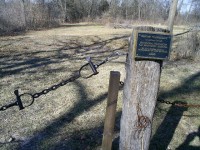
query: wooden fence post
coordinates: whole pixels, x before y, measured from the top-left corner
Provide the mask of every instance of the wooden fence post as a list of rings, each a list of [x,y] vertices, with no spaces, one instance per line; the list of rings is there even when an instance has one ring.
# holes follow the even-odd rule
[[[114,130],[115,118],[116,110],[118,95],[120,79],[120,73],[116,71],[111,71],[110,74],[109,86],[108,95],[107,104],[105,120],[104,124],[104,128],[102,144],[102,150],[111,150],[112,146],[113,134]]]
[[[127,58],[126,67],[126,77],[124,86],[123,101],[122,115],[121,119],[120,136],[120,142],[119,146],[120,150],[148,150],[150,141],[152,121],[155,107],[156,103],[159,86],[162,60],[143,58],[136,59],[136,55],[135,49],[136,45],[141,46],[140,52],[144,53],[149,52],[147,57],[153,55],[158,55],[154,53],[157,53],[163,57],[165,53],[164,47],[169,46],[164,43],[164,36],[158,36],[153,34],[160,33],[166,34],[163,32],[169,32],[164,29],[149,27],[137,27],[132,34],[129,49],[129,53]],[[137,45],[137,38],[140,36],[136,33],[139,31],[151,32],[152,34],[149,35],[147,34],[142,37],[147,38],[146,42],[141,42]],[[166,35],[170,39],[172,35]]]

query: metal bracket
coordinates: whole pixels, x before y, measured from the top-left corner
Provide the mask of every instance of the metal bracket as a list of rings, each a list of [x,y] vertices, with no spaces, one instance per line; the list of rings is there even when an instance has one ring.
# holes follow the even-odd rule
[[[88,62],[93,72],[93,76],[94,75],[98,74],[98,71],[97,71],[95,66],[91,60],[91,57],[87,57],[86,59]]]
[[[24,109],[21,99],[19,94],[19,90],[15,90],[14,93],[16,97],[17,102],[17,106],[18,105],[20,110]]]

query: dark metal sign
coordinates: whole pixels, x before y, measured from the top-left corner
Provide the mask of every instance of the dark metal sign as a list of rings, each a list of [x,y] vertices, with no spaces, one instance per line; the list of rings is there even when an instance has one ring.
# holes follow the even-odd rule
[[[168,58],[171,47],[171,41],[172,37],[171,34],[164,33],[150,32],[138,32],[136,33],[135,46],[136,51],[135,56],[137,58],[155,59],[163,60]]]

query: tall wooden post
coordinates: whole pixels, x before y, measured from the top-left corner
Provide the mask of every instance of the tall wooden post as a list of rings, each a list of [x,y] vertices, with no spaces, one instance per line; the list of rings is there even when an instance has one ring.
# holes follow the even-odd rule
[[[120,147],[119,145],[120,150],[148,150],[150,141],[152,121],[155,107],[157,99],[157,95],[159,87],[161,68],[162,60],[151,59],[145,58],[137,59],[135,58],[137,54],[135,51],[136,40],[138,35],[136,34],[138,30],[147,32],[151,31],[153,33],[161,33],[165,34],[166,30],[150,27],[141,27],[133,30],[129,49],[129,53],[127,58],[126,67],[126,76],[124,88],[123,99],[123,104],[121,121],[120,134]],[[138,46],[144,45],[138,50],[143,54],[148,52],[148,56],[153,55],[157,55],[156,53],[158,52],[159,55],[165,54],[164,49],[160,50],[160,44],[167,45],[162,40],[164,36],[159,37],[159,36],[152,34],[147,34],[142,36],[147,39],[143,43],[143,41],[138,44]],[[153,45],[157,43],[157,40],[159,45]],[[170,37],[172,35],[167,35]],[[154,54],[154,49],[156,52]]]
[[[119,150],[148,150],[149,148],[151,133],[152,121],[157,98],[158,91],[159,87],[160,77],[162,62],[159,58],[156,62],[156,59],[148,59],[151,55],[160,56],[164,58],[167,50],[169,52],[170,48],[166,45],[170,45],[171,41],[169,42],[163,37],[156,36],[148,34],[143,36],[143,39],[148,38],[142,42],[137,43],[137,30],[144,31],[164,32],[168,32],[173,33],[173,27],[175,15],[177,7],[178,0],[172,0],[168,22],[168,31],[161,29],[149,27],[142,27],[136,30],[132,33],[126,65],[126,76],[124,88],[124,92],[122,114],[121,120],[120,135],[120,139]],[[138,55],[143,54],[147,55],[145,59],[136,59],[135,47],[140,46]]]
[[[104,127],[104,130],[102,144],[102,150],[111,150],[112,146],[113,134],[114,130],[115,118],[117,103],[119,88],[120,77],[120,73],[116,71],[111,71],[110,74],[109,88],[108,93],[107,105],[106,112]]]
[[[168,31],[169,29],[170,33],[173,33],[173,28],[175,17],[175,16],[177,9],[178,0],[172,0],[169,14],[168,21]]]

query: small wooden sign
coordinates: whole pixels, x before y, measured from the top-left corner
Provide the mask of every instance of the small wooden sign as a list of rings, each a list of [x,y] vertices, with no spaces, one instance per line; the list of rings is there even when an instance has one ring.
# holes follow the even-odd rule
[[[171,45],[171,41],[172,37],[171,34],[166,33],[152,32],[145,32],[139,31],[135,33],[135,37],[136,37],[134,42],[135,48],[135,58],[155,59],[161,60],[168,59],[169,53],[170,53]]]

